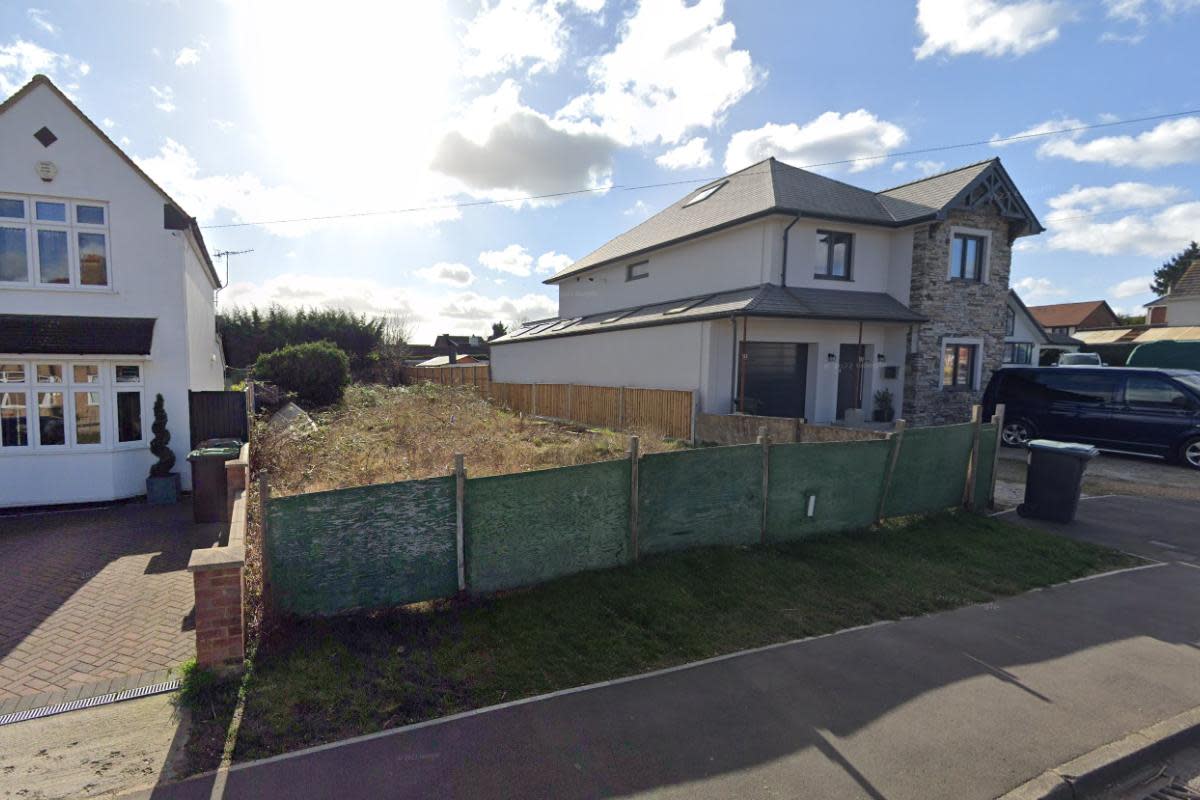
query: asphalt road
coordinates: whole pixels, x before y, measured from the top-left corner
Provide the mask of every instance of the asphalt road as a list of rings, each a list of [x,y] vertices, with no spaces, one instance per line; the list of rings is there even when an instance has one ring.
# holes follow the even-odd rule
[[[1085,580],[986,604],[779,646],[644,677],[559,694],[237,766],[228,773],[221,792],[210,775],[130,796],[162,798],[619,798],[991,798],[1096,747],[1200,704],[1200,569],[1183,556],[1195,555],[1200,506],[1122,498],[1085,501],[1088,511],[1067,535],[1124,543],[1156,554],[1163,550],[1154,540],[1176,545],[1170,562]]]

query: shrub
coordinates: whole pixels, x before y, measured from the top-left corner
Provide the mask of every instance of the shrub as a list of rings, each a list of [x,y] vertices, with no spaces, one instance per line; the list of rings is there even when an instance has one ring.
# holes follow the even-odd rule
[[[346,354],[332,343],[322,341],[287,346],[258,356],[254,366],[255,378],[276,384],[283,391],[293,394],[301,405],[314,406],[326,406],[339,401],[350,378],[349,360]]]
[[[168,418],[164,406],[164,400],[162,394],[157,394],[153,407],[153,414],[154,420],[151,429],[154,435],[150,444],[150,450],[157,459],[156,463],[151,466],[150,476],[158,478],[167,477],[171,474],[177,458],[169,447],[171,436],[167,427]]]

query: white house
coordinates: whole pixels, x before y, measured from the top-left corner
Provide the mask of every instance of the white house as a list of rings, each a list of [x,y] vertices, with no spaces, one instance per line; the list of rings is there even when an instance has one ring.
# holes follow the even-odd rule
[[[1150,325],[1200,327],[1200,258],[1190,265],[1165,295],[1146,304],[1148,316],[1147,321]]]
[[[1011,246],[1016,237],[1040,233],[1043,229],[996,158],[880,192],[872,192],[769,159],[703,186],[545,281],[559,291],[559,316],[526,324],[491,343],[492,379],[501,382],[569,383],[693,390],[701,411],[715,413],[737,411],[831,421],[850,408],[872,409],[875,391],[889,389],[896,412],[915,425],[964,420],[1003,355]]]
[[[147,474],[155,459],[149,452],[154,397],[162,393],[183,486],[190,487],[188,390],[223,389],[224,362],[215,331],[214,291],[221,285],[195,222],[48,79],[39,75],[0,105],[0,507],[112,500],[144,494]]]
[[[1039,365],[1041,355],[1044,350],[1052,350],[1062,352],[1073,352],[1079,349],[1080,342],[1066,334],[1049,332],[1040,324],[1014,290],[1010,290],[1007,305],[1004,350],[1001,362],[1005,365]]]

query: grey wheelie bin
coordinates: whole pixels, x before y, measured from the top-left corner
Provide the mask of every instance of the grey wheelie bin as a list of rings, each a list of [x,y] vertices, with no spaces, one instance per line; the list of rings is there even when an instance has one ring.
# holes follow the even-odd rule
[[[1081,491],[1082,478],[1088,462],[1100,452],[1094,446],[1039,439],[1028,442],[1029,460],[1024,501],[1016,510],[1022,516],[1063,523],[1070,523],[1075,516]]]

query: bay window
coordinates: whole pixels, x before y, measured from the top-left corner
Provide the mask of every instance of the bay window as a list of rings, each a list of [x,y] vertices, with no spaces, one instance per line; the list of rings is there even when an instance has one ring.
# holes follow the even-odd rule
[[[141,363],[89,361],[16,360],[11,358],[0,362],[0,456],[13,453],[47,453],[120,449],[145,445],[143,369]]]
[[[18,287],[104,289],[111,287],[108,213],[106,204],[83,201],[6,196],[0,198],[0,289]]]

